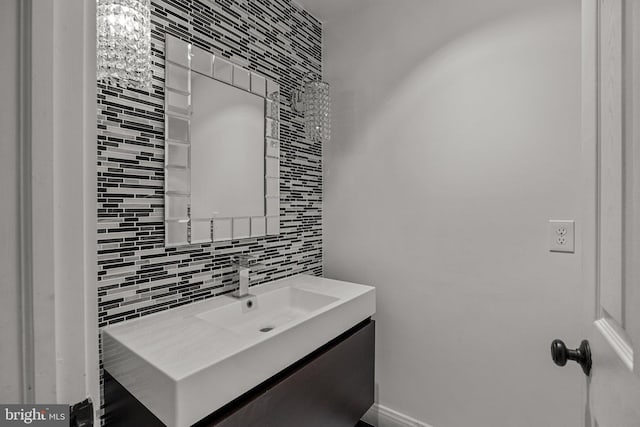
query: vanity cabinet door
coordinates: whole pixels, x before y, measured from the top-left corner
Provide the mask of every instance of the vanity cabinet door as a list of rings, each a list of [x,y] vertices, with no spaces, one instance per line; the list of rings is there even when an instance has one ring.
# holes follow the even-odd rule
[[[251,397],[246,396],[231,404],[196,425],[198,427],[301,427],[354,427],[373,403],[374,392],[375,321],[369,321],[358,326],[324,348],[297,363],[258,388],[258,392]]]

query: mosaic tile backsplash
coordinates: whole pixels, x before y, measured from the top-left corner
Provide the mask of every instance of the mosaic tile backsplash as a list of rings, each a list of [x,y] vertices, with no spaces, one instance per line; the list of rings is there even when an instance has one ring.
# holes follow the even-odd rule
[[[322,28],[319,21],[289,0],[153,0],[152,5],[152,24],[153,86],[151,92],[129,90],[98,84],[98,154],[98,298],[100,327],[198,301],[229,292],[237,286],[230,260],[233,254],[250,253],[267,267],[252,275],[252,285],[301,273],[322,275],[322,146],[305,139],[303,117],[293,112],[286,100],[309,72],[321,74]],[[234,62],[274,80],[281,86],[280,203],[280,235],[174,248],[164,248],[164,42],[166,32],[208,51],[225,56]]]

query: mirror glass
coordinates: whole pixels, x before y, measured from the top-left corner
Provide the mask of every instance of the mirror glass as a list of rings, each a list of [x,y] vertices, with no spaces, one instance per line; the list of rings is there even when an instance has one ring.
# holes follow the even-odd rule
[[[192,94],[191,139],[191,214],[193,218],[242,217],[265,216],[264,98],[192,71],[191,77]]]

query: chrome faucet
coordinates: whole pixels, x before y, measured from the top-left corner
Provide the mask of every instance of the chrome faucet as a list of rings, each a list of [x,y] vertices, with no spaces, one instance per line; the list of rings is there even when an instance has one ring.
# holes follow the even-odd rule
[[[235,298],[241,299],[253,296],[248,292],[249,284],[249,277],[251,269],[255,267],[263,267],[263,265],[258,263],[256,258],[252,256],[244,254],[233,256],[231,260],[232,265],[236,267],[239,278],[239,289],[230,294]]]

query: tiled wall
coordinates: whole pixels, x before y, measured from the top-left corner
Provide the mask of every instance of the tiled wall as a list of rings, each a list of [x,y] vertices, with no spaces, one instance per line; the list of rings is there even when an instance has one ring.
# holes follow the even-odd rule
[[[152,92],[126,90],[98,84],[98,251],[99,327],[197,301],[227,292],[237,286],[230,263],[231,255],[242,252],[257,256],[267,268],[252,276],[253,284],[301,273],[322,275],[322,146],[304,139],[302,117],[292,112],[286,99],[308,72],[321,73],[321,23],[289,0],[152,0],[152,45],[154,77]],[[235,62],[271,78],[280,83],[282,96],[281,106],[280,201],[281,232],[278,236],[168,249],[164,248],[163,197],[164,157],[164,33],[169,33],[212,52],[220,53]]]

